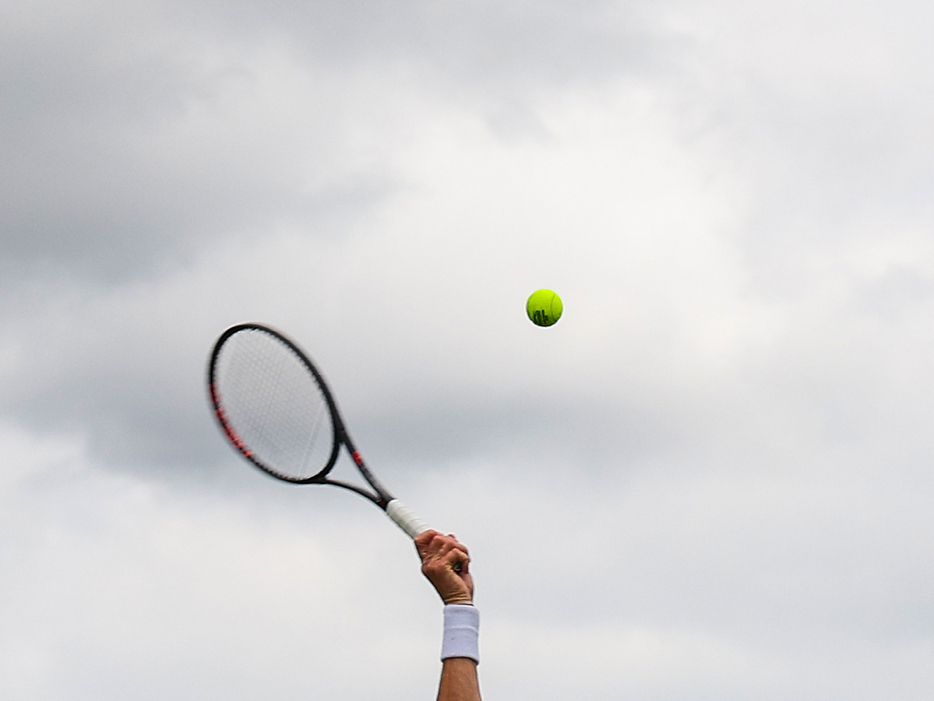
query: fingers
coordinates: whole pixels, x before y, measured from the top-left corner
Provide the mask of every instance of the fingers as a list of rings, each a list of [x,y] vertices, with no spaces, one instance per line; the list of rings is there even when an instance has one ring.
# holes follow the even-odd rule
[[[447,559],[450,553],[455,552],[461,553],[456,561],[461,562],[469,561],[469,552],[466,546],[459,542],[453,534],[445,535],[433,530],[424,532],[415,538],[416,548],[424,564],[425,560]]]
[[[446,571],[454,572],[458,574],[465,573],[470,559],[469,554],[457,543],[443,542],[439,544],[432,544],[422,559],[422,570],[426,574],[440,573]]]
[[[429,547],[435,536],[440,535],[439,533],[433,530],[429,529],[420,534],[414,538],[414,544],[419,555],[423,560],[428,552]]]
[[[441,568],[451,569],[457,571],[461,571],[469,562],[469,555],[466,550],[456,542],[443,542],[437,548],[433,547],[430,548],[427,556],[423,561],[423,569],[426,567],[434,569]]]
[[[465,552],[459,549],[453,549],[448,554],[443,557],[444,564],[452,569],[457,575],[467,575],[469,572],[469,564],[470,558]]]
[[[422,572],[434,586],[445,603],[472,603],[473,582],[468,567],[470,560],[469,550],[452,535],[444,535],[435,531],[426,531],[415,538],[415,544],[422,562]]]

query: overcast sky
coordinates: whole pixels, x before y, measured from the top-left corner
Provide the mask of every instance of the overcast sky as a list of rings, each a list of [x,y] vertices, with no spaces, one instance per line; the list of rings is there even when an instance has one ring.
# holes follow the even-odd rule
[[[6,0],[0,8],[0,697],[14,701],[428,700],[434,698],[440,666],[441,609],[406,536],[365,500],[342,490],[279,484],[247,465],[224,443],[208,411],[203,377],[210,344],[233,322],[264,321],[287,331],[323,366],[359,448],[388,487],[434,527],[455,533],[471,547],[482,617],[480,681],[485,698],[530,701],[929,700],[934,694],[934,429],[934,54],[932,5],[916,0],[739,2],[273,0],[96,2],[89,0]],[[537,329],[524,317],[525,298],[541,286],[561,293],[566,311],[556,327]]]

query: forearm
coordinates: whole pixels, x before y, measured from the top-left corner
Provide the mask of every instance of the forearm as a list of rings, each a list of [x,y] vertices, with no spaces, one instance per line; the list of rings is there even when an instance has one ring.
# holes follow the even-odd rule
[[[480,701],[480,695],[477,671],[477,664],[474,660],[464,657],[453,657],[444,660],[439,688],[438,701]]]
[[[479,658],[479,611],[472,605],[455,604],[444,606],[444,631],[441,655],[443,665],[438,697],[439,701],[480,701],[477,666]]]
[[[428,530],[415,537],[416,548],[422,561],[422,571],[435,588],[444,603],[444,632],[441,654],[443,665],[437,701],[480,701],[477,667],[479,656],[479,613],[473,605],[473,581],[469,571],[470,558],[467,549],[452,535],[445,536],[435,531]]]

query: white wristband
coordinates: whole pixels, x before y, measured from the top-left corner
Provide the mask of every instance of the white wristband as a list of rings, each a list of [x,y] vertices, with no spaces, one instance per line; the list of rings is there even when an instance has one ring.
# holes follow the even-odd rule
[[[456,657],[464,657],[469,658],[479,663],[478,639],[479,635],[479,612],[475,606],[467,604],[449,604],[444,606],[444,631],[441,655],[441,660]]]

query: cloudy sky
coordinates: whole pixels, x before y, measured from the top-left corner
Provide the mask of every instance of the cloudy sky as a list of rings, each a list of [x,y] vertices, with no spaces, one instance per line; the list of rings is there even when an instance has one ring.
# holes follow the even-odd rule
[[[362,453],[391,490],[435,527],[456,533],[472,550],[483,622],[481,682],[486,699],[632,701],[930,699],[934,691],[934,430],[934,130],[934,9],[920,0],[643,1],[203,0],[6,0],[0,6],[0,694],[12,701],[431,700],[438,680],[441,610],[406,537],[364,499],[340,490],[279,484],[248,466],[223,442],[208,412],[203,379],[210,344],[227,325],[248,320],[269,322],[296,338],[324,368]],[[539,330],[524,317],[525,298],[541,286],[561,293],[566,313],[557,326]]]

